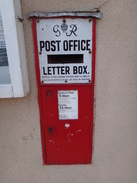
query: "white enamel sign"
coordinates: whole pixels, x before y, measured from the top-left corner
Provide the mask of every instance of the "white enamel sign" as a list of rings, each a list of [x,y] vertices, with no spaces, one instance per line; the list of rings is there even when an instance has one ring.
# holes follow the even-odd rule
[[[63,19],[59,19],[55,18],[56,19],[42,19],[37,21],[37,42],[38,46],[39,58],[40,73],[41,83],[91,83],[92,63],[92,20],[88,18],[84,19],[80,18],[76,19],[67,18]]]
[[[77,119],[78,119],[78,91],[76,90],[59,90],[58,93],[58,106],[59,116],[59,120]]]

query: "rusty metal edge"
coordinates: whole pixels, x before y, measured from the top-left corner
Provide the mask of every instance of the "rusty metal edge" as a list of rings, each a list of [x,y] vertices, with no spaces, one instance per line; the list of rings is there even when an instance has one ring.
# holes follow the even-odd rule
[[[95,12],[91,11],[83,11],[71,12],[67,11],[69,12],[32,12],[28,14],[28,19],[35,18],[51,18],[55,17],[53,18],[59,17],[63,17],[61,16],[66,17],[64,16],[69,17],[88,17],[100,19],[102,18],[102,13],[99,11]]]

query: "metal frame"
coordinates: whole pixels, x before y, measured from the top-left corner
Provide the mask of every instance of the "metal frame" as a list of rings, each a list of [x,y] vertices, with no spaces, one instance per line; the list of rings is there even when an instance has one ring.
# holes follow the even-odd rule
[[[80,11],[82,12],[76,11],[78,12],[33,12],[29,13],[28,18],[28,19],[35,18],[50,18],[65,17],[73,17],[71,18],[76,17],[83,17],[88,18],[86,17],[101,19],[102,17],[102,13],[100,11],[96,12],[92,11]]]

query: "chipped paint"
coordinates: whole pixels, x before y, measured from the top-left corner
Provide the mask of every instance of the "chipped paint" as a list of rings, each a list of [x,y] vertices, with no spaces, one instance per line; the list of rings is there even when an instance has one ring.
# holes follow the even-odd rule
[[[84,116],[83,119],[88,119],[90,117],[88,116]]]
[[[65,128],[69,128],[70,126],[70,124],[66,123],[65,126]]]
[[[53,143],[54,145],[55,142],[52,138],[51,140],[50,138],[49,143]]]
[[[53,117],[53,114],[52,113],[48,114]]]
[[[81,129],[80,129],[75,132],[78,133],[82,131]]]
[[[71,133],[68,133],[67,136],[67,141],[70,142],[71,142],[70,137]]]

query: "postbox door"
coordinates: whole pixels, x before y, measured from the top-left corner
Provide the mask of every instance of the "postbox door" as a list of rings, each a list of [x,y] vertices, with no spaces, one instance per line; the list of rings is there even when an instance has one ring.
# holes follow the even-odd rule
[[[47,164],[76,164],[91,163],[91,159],[92,137],[93,136],[92,131],[92,127],[93,123],[92,120],[91,103],[92,89],[91,84],[86,84],[80,85],[75,85],[47,85],[46,87],[42,87],[42,96],[44,121],[43,122],[44,126],[44,130],[45,146],[46,146],[45,151],[47,160]],[[78,119],[60,119],[59,112],[59,98],[58,93],[61,91],[67,92],[71,91],[76,94],[77,92],[77,97],[75,97],[75,101],[78,105],[78,110],[76,106],[74,117]],[[74,99],[68,99],[70,102]],[[75,115],[78,114],[77,118]]]

